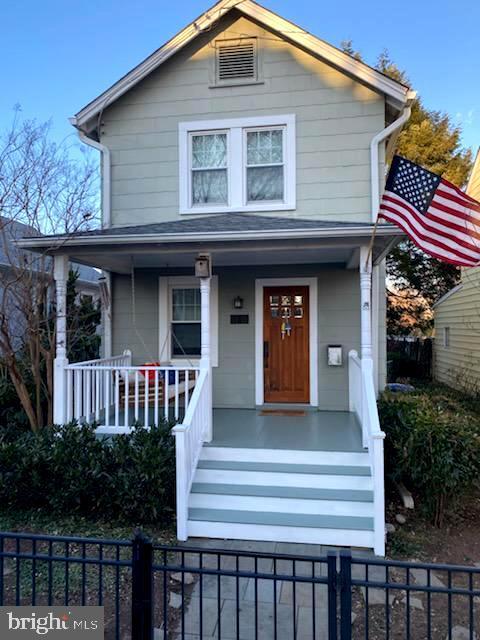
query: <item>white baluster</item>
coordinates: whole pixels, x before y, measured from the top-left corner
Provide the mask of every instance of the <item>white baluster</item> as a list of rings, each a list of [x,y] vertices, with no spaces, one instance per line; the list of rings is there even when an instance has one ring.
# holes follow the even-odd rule
[[[175,371],[175,397],[174,414],[175,420],[178,420],[179,414],[179,372],[177,368]]]
[[[124,400],[124,426],[127,427],[129,426],[129,392],[130,394],[129,385],[129,372],[126,368],[123,372],[124,380],[124,391],[125,395]]]
[[[144,407],[144,425],[145,427],[149,426],[149,371],[145,369],[145,383],[144,394],[145,398]]]
[[[134,408],[134,412],[135,422],[138,423],[139,419],[139,371],[135,370],[135,387]]]
[[[168,369],[164,371],[164,416],[166,420],[168,420],[169,414],[169,371]]]
[[[154,382],[155,386],[154,391],[155,395],[154,400],[154,423],[157,427],[159,423],[159,370],[156,368],[154,372],[154,377],[155,375]]]
[[[110,381],[111,371],[108,369],[104,371],[104,387],[105,391],[104,398],[105,402],[104,403],[104,419],[106,427],[110,426]]]
[[[120,405],[120,401],[119,394],[120,396],[119,383],[119,372],[117,368],[114,372],[114,381],[115,387],[114,404],[115,418],[115,422],[114,426],[117,427],[120,425],[119,412]]]

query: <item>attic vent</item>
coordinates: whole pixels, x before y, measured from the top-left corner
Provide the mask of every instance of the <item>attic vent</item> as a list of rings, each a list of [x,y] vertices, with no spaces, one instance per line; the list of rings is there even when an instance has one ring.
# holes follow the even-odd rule
[[[217,82],[222,83],[239,82],[247,80],[257,80],[257,75],[256,44],[255,40],[249,40],[243,39],[240,41],[225,41],[221,44],[217,43]]]

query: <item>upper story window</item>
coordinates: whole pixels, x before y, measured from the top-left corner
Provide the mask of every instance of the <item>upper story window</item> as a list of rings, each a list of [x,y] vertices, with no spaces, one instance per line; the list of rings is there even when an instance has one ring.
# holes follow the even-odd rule
[[[213,133],[200,133],[192,134],[190,142],[191,146],[191,197],[193,206],[207,204],[227,204],[228,198],[227,153],[227,133],[217,132]]]
[[[269,211],[295,209],[295,116],[288,115],[256,118],[180,123],[179,128],[180,165],[179,169],[180,213],[207,213],[235,211]]]

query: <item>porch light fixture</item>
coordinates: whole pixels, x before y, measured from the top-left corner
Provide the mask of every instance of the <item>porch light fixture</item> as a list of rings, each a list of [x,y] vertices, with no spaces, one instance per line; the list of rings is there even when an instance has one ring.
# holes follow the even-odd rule
[[[233,301],[233,305],[234,309],[243,309],[244,300],[240,296],[236,296]]]

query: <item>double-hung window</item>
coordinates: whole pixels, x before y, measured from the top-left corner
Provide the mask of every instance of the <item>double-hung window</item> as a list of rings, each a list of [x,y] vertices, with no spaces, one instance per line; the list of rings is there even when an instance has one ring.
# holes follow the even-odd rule
[[[200,289],[196,287],[182,287],[176,286],[171,289],[171,351],[172,357],[193,356],[200,357],[201,343],[201,318]]]
[[[180,213],[209,213],[235,211],[263,211],[290,210],[295,208],[295,119],[294,115],[276,116],[266,117],[184,123],[179,124],[180,165],[179,169]]]

